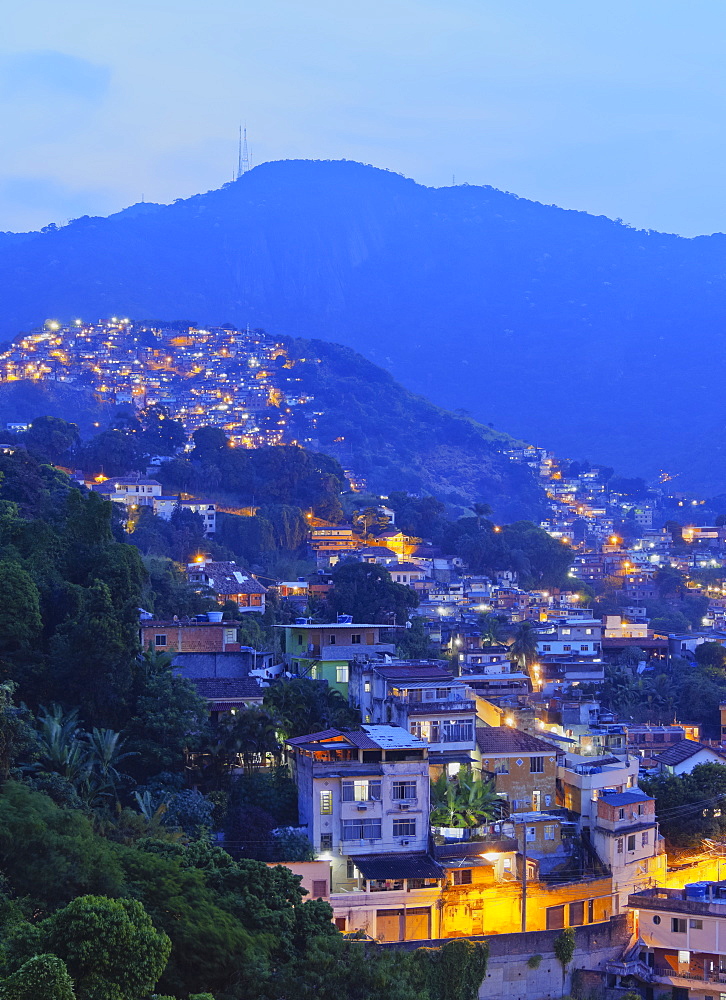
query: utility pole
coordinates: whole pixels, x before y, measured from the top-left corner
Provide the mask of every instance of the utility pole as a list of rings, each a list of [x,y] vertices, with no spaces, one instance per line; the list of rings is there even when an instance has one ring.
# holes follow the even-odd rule
[[[522,924],[521,928],[522,932],[526,932],[527,928],[526,914],[527,902],[527,830],[526,821],[523,824],[523,838],[521,888],[521,916]]]

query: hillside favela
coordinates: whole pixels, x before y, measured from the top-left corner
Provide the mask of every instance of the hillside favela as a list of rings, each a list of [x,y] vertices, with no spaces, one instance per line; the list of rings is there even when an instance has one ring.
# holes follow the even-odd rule
[[[364,7],[292,0],[109,4],[29,2],[6,14],[0,56],[0,641],[0,1000],[726,1000],[726,350],[726,206],[723,191],[726,7],[706,0],[685,17],[670,4],[610,4],[372,1]]]

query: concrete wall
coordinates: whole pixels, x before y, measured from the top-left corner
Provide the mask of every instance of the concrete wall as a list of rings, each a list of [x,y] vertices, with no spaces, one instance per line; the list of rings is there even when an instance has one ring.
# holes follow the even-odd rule
[[[608,961],[619,960],[632,939],[633,919],[631,914],[622,914],[602,923],[588,925],[575,930],[576,949],[572,962],[568,968],[563,991],[562,968],[554,953],[554,942],[562,931],[539,931],[515,934],[502,934],[489,937],[471,937],[472,941],[487,941],[489,948],[488,971],[479,991],[479,1000],[547,1000],[560,997],[571,990],[573,973],[583,969],[604,973]],[[446,941],[438,940],[429,942],[418,941],[380,947],[396,947],[408,950],[423,946],[439,947],[445,945]],[[530,968],[527,960],[536,955],[543,956],[537,968]]]

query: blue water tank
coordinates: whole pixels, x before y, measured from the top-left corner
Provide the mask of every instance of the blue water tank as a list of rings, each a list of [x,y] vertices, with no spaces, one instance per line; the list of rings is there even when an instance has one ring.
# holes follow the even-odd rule
[[[685,885],[685,893],[686,899],[699,900],[705,900],[707,899],[710,883],[702,881]]]

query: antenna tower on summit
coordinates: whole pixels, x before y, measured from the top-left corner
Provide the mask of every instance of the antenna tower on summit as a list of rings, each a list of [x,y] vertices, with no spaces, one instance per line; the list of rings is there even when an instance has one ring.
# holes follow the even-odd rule
[[[237,176],[237,180],[250,169],[250,163],[247,140],[246,127],[244,129],[240,126]]]

